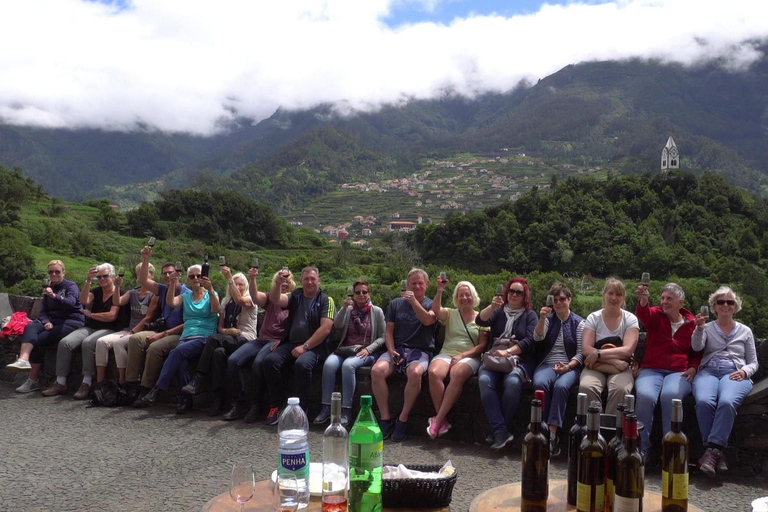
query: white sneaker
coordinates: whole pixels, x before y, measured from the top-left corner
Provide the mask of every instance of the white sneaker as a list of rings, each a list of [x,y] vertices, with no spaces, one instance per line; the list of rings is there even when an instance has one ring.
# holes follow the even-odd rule
[[[40,389],[39,382],[30,380],[29,377],[20,387],[16,388],[16,392],[21,393],[28,393],[36,391]]]
[[[15,372],[26,372],[31,370],[31,364],[27,361],[19,358],[13,363],[7,365],[6,368],[8,371]]]

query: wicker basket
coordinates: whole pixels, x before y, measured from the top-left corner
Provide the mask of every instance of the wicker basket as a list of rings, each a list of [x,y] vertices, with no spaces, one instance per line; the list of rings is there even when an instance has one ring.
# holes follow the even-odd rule
[[[384,508],[436,508],[448,506],[451,502],[453,488],[457,479],[457,469],[452,476],[436,479],[415,478],[411,479],[382,479],[382,499]],[[442,466],[437,465],[409,464],[405,466],[409,469],[425,472],[438,472]]]

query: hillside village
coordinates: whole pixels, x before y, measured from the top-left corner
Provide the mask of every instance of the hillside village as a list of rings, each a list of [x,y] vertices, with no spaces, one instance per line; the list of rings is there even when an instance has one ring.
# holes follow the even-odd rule
[[[535,186],[542,190],[548,190],[553,176],[565,177],[571,174],[595,175],[602,173],[602,168],[583,168],[567,163],[552,164],[523,153],[511,154],[508,148],[502,148],[496,155],[488,157],[465,154],[449,159],[432,159],[424,161],[422,170],[405,177],[372,182],[343,183],[338,192],[322,199],[333,201],[334,194],[341,208],[332,209],[335,215],[324,216],[309,206],[302,213],[290,215],[289,224],[308,227],[328,237],[331,242],[350,240],[353,245],[366,246],[370,238],[382,236],[391,231],[410,232],[419,224],[439,222],[450,212],[465,212],[482,209],[506,201],[515,201],[529,189]],[[350,208],[350,215],[333,223],[337,211]]]

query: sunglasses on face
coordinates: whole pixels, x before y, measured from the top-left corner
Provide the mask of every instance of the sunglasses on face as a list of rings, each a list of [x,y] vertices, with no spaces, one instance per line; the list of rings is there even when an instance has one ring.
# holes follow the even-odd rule
[[[97,279],[101,280],[102,279],[107,279],[111,276],[107,275],[96,275]]]
[[[60,270],[48,270],[48,274],[51,275],[59,275],[63,272]]]
[[[554,297],[554,303],[564,303],[568,301],[568,298],[566,297]]]
[[[357,290],[353,292],[355,293],[353,294],[358,295],[367,295],[369,292],[366,290]]]
[[[516,296],[521,297],[525,295],[525,291],[523,290],[512,289],[510,288],[507,293]]]
[[[716,299],[716,304],[721,306],[724,305],[733,306],[736,304],[735,300],[725,299],[718,299],[717,301]]]
[[[163,270],[162,275],[170,275],[174,273],[173,269],[172,271],[164,271]]]
[[[202,274],[191,274],[187,277],[190,279],[200,279],[202,278]]]

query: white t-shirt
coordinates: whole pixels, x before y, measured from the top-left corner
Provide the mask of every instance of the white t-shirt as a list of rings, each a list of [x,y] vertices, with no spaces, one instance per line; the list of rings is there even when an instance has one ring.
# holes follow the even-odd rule
[[[639,325],[637,317],[632,313],[622,309],[622,319],[617,329],[612,331],[605,324],[602,317],[603,310],[601,309],[590,314],[585,321],[584,330],[589,329],[595,331],[595,342],[613,336],[619,336],[623,340],[627,330],[634,328],[639,329]]]

